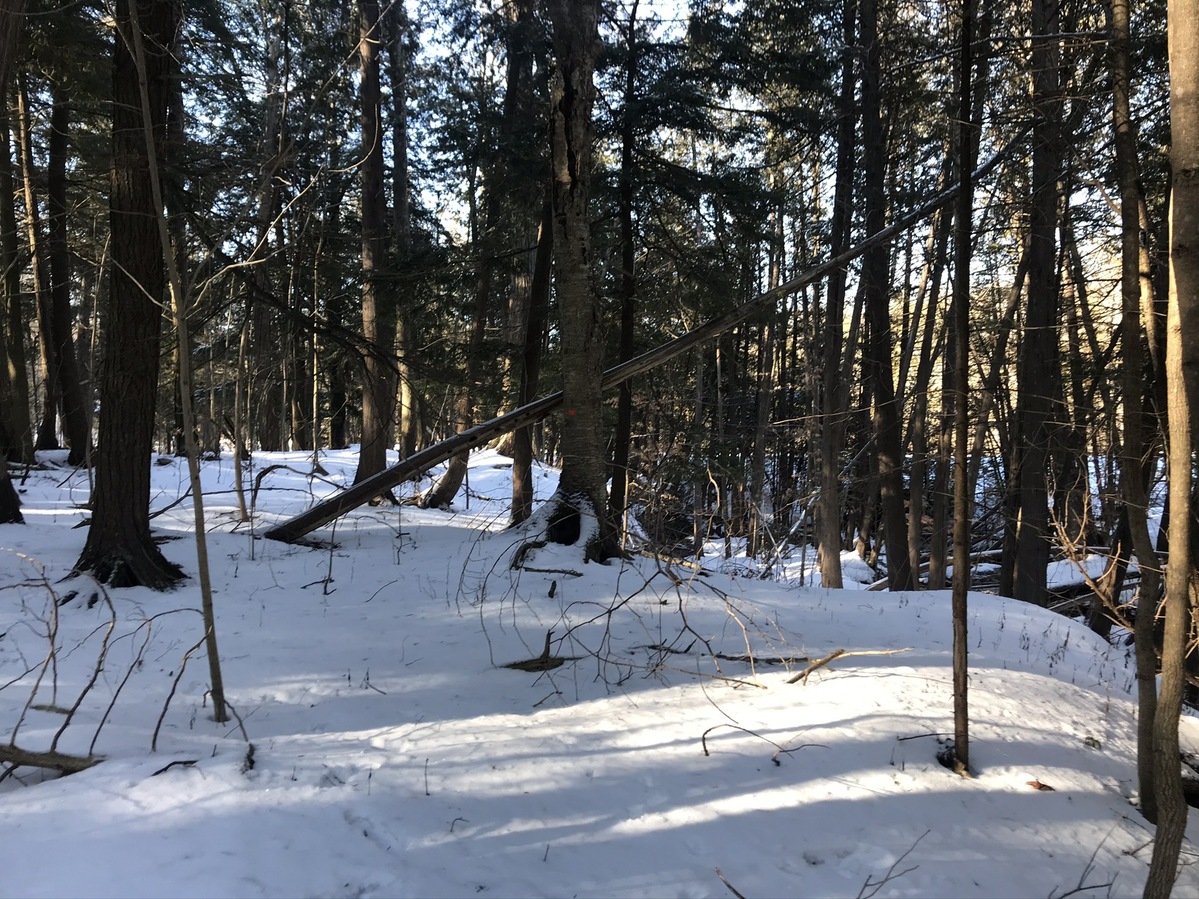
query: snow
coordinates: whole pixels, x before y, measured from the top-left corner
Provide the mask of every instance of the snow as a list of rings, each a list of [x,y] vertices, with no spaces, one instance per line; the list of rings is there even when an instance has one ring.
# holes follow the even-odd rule
[[[0,527],[0,737],[28,750],[57,750],[104,757],[97,766],[65,778],[27,767],[0,781],[2,896],[730,896],[786,896],[989,896],[1140,895],[1154,835],[1135,807],[1135,708],[1132,658],[1067,618],[1013,601],[975,593],[970,600],[972,779],[958,778],[935,760],[952,727],[950,594],[835,591],[723,574],[719,557],[705,557],[702,571],[641,556],[604,565],[584,564],[578,547],[543,546],[513,557],[537,533],[505,530],[510,462],[488,451],[473,455],[468,488],[449,512],[366,506],[316,534],[324,546],[291,546],[256,535],[353,479],[355,455],[322,452],[323,478],[309,478],[310,453],[257,454],[249,480],[267,466],[253,526],[237,524],[230,457],[204,464],[218,632],[227,697],[245,725],[213,723],[204,651],[188,652],[202,637],[196,579],[171,592],[101,590],[87,578],[64,579],[83,544],[87,474],[57,468],[32,472],[22,487],[27,526]],[[155,527],[167,556],[195,574],[190,511],[183,460],[153,466]],[[502,666],[543,655],[548,631],[557,668],[527,671]],[[1199,865],[1182,867],[1176,895],[1199,895]],[[789,678],[838,648],[851,653],[792,685]],[[557,473],[541,468],[536,481],[539,501],[553,493]],[[95,668],[111,621],[103,670],[67,721]],[[57,612],[56,652],[35,691]],[[1195,861],[1193,827],[1184,858]]]

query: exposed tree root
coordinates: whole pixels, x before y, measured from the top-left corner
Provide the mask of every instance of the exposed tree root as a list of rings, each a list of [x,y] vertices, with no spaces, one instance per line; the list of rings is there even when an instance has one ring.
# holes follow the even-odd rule
[[[131,546],[90,550],[86,549],[76,565],[73,574],[89,572],[98,582],[114,588],[143,586],[160,591],[169,589],[185,577],[182,568],[166,559],[151,542],[148,546],[139,544]]]

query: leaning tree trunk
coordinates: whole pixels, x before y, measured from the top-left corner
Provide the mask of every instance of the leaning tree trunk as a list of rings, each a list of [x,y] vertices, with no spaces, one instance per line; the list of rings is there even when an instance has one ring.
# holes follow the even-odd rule
[[[163,297],[165,280],[164,259],[158,235],[141,111],[142,105],[137,66],[132,54],[130,7],[134,1],[146,42],[146,73],[155,137],[162,140],[175,20],[175,4],[169,0],[117,0],[115,11],[112,147],[113,155],[110,198],[111,254],[111,284],[102,311],[106,338],[100,376],[100,415],[93,508],[86,544],[74,568],[115,586],[141,585],[164,590],[183,576],[181,570],[162,556],[151,535],[149,525],[150,466],[158,375],[162,310],[158,301]]]
[[[562,386],[564,413],[561,434],[562,470],[549,537],[559,542],[574,543],[585,535],[587,558],[603,558],[615,552],[615,531],[607,515],[605,484],[606,469],[602,425],[602,337],[599,299],[591,279],[591,251],[589,211],[593,136],[592,110],[596,93],[593,81],[594,68],[601,45],[597,34],[598,1],[549,0],[547,4],[553,28],[553,42],[556,65],[551,84],[551,131],[554,228],[562,360]],[[593,516],[597,524],[592,534],[581,535],[584,517]]]

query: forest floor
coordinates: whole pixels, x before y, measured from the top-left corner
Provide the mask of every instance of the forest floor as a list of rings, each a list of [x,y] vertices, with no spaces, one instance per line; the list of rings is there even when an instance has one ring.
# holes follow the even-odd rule
[[[353,479],[353,453],[322,453],[323,476],[311,479],[311,454],[258,454],[252,476],[265,470],[253,526],[236,523],[231,458],[204,464],[218,632],[226,692],[244,727],[213,722],[204,651],[187,654],[202,636],[191,513],[184,462],[166,456],[153,468],[155,525],[167,556],[193,575],[175,591],[101,590],[85,577],[64,580],[85,539],[86,472],[34,470],[22,486],[26,526],[0,525],[0,738],[27,750],[103,756],[95,767],[67,776],[23,766],[0,780],[0,896],[325,896],[1036,897],[1140,895],[1154,838],[1135,806],[1135,690],[1131,653],[1059,615],[991,595],[971,594],[969,617],[973,779],[957,777],[936,761],[952,730],[950,597],[947,592],[884,593],[797,586],[800,552],[769,581],[748,577],[713,547],[698,570],[645,558],[586,565],[575,547],[523,548],[537,533],[505,531],[510,462],[488,451],[473,455],[469,486],[451,512],[367,506],[318,533],[322,548],[263,541],[256,534]],[[1176,895],[1199,895],[1198,832],[1192,824]],[[847,654],[792,684],[795,674],[838,649]],[[557,474],[539,470],[537,497],[549,497]],[[1184,741],[1199,743],[1195,719],[1184,719]],[[847,561],[847,574],[867,581],[872,573]]]

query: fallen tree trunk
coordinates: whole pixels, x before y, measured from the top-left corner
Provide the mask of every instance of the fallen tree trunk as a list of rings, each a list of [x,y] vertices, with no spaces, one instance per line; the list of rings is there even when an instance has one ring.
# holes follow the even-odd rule
[[[561,405],[563,395],[559,392],[541,398],[506,414],[474,426],[423,450],[330,498],[316,504],[304,512],[265,531],[264,536],[269,539],[292,543],[457,453],[484,445],[497,436],[540,421]],[[671,341],[606,371],[602,381],[603,389],[607,390],[679,356],[694,346],[712,339],[750,318],[763,307],[826,277],[834,271],[847,265],[870,249],[915,226],[956,197],[960,184],[954,184],[928,201],[918,209],[845,252],[713,319]],[[1024,137],[1027,127],[973,173],[972,179],[976,181],[998,166]]]
[[[84,757],[70,755],[51,750],[43,752],[26,750],[12,744],[0,745],[0,764],[10,764],[16,767],[35,767],[53,769],[65,774],[77,773],[98,764],[102,759],[98,757]]]

